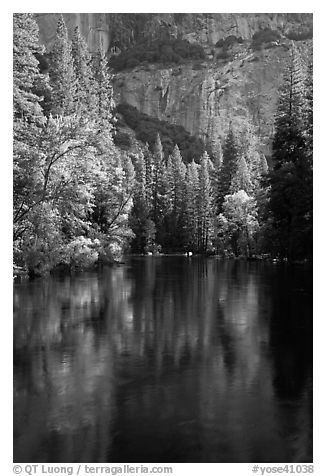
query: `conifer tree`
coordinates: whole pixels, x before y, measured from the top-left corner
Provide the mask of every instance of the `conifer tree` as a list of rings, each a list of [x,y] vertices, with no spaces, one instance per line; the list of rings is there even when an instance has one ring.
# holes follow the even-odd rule
[[[198,206],[199,180],[198,171],[199,165],[193,161],[187,165],[186,178],[186,242],[188,250],[193,252],[197,251],[198,243]]]
[[[297,51],[293,47],[284,76],[284,80],[280,92],[279,104],[275,121],[275,134],[273,142],[273,168],[270,172],[270,205],[274,220],[275,238],[280,256],[286,257],[290,259],[301,258],[311,254],[312,234],[312,167],[305,135],[304,112],[305,85],[301,62]]]
[[[232,128],[231,123],[229,129],[223,148],[223,161],[220,172],[219,176],[218,195],[218,209],[222,210],[221,209],[224,198],[230,191],[231,182],[234,174],[236,170],[237,165],[240,154],[239,147]]]
[[[312,162],[313,140],[313,70],[312,55],[309,59],[309,61],[304,82],[305,88],[304,100],[303,109],[304,133],[306,141],[306,147],[308,158],[311,167],[312,169]]]
[[[135,235],[131,245],[134,252],[143,253],[146,245],[146,231],[148,227],[149,211],[146,198],[146,167],[143,153],[141,152],[135,156],[133,161],[135,172],[135,186],[133,196],[133,207],[129,219],[130,226]]]
[[[103,124],[107,128],[112,129],[112,111],[114,107],[113,92],[111,81],[111,76],[109,72],[108,63],[102,43],[100,43],[96,54],[93,60],[93,67],[95,82],[95,91],[97,107],[97,111],[96,111],[99,122]]]
[[[63,16],[60,15],[57,26],[56,35],[50,56],[49,72],[50,84],[52,89],[51,96],[51,111],[52,115],[68,115],[74,113],[76,104],[76,76],[75,76],[73,59],[71,49],[71,44],[68,37],[68,33]]]
[[[39,62],[35,55],[44,53],[44,47],[40,45],[38,35],[38,27],[33,15],[29,13],[15,13],[13,16],[13,95],[14,117],[15,121],[22,120],[28,120],[30,122],[41,124],[44,122],[44,118],[41,105],[42,99],[34,93],[38,83],[45,82],[45,77],[39,72]]]
[[[144,155],[141,150],[134,158],[133,164],[134,162],[135,178],[135,191],[134,196],[138,198],[145,206],[147,205],[146,196],[146,166],[144,158]]]
[[[153,156],[151,152],[147,143],[146,144],[144,150],[145,171],[146,175],[146,199],[147,205],[150,211],[152,211],[153,205],[153,201],[154,179],[154,171]]]
[[[95,105],[95,101],[94,80],[91,65],[91,59],[86,42],[80,33],[78,25],[76,27],[72,39],[72,56],[74,64],[74,68],[76,79],[76,100],[78,104],[78,107],[83,109],[90,113],[90,111]]]
[[[169,155],[166,169],[169,183],[168,192],[171,208],[171,213],[169,218],[170,238],[170,247],[176,250],[184,249],[185,244],[185,183],[186,167],[182,159],[178,146],[176,144],[170,157]]]
[[[175,243],[173,243],[173,236],[175,231],[172,226],[171,230],[171,216],[173,216],[173,203],[172,199],[173,195],[170,186],[171,185],[168,168],[165,164],[163,164],[162,173],[159,178],[158,197],[158,206],[157,229],[157,240],[160,245],[164,248],[171,248],[171,245],[175,247]]]
[[[184,201],[184,183],[186,171],[186,167],[182,159],[179,149],[177,145],[175,145],[171,157],[171,163],[172,181],[173,179],[172,185],[173,207],[173,211],[176,216],[180,215],[182,205]]]
[[[163,190],[163,185],[164,165],[164,155],[160,137],[158,133],[156,139],[154,146],[153,155],[153,222],[157,225],[162,218],[161,211],[161,202]]]
[[[207,252],[210,241],[212,237],[212,212],[213,194],[209,172],[209,157],[206,151],[201,159],[198,176],[198,196],[197,200],[198,206],[198,232],[197,239],[198,237],[197,246],[199,251],[203,253]]]
[[[168,194],[171,205],[172,212],[175,212],[174,211],[176,207],[176,194],[175,179],[175,175],[174,166],[172,160],[172,154],[168,156],[166,163],[166,174],[168,181],[169,185]]]
[[[212,212],[215,213],[217,212],[219,205],[219,195],[220,175],[222,160],[222,147],[220,150],[221,154],[219,155],[220,159],[216,159],[216,156],[211,159],[210,157],[208,161],[208,166],[211,183],[212,191]]]
[[[273,158],[275,171],[288,163],[294,164],[297,160],[304,147],[303,136],[303,119],[304,91],[305,87],[302,66],[298,53],[294,47],[291,52],[290,59],[284,74],[284,80],[280,90],[279,102],[275,120],[275,134],[273,144]]]
[[[25,13],[18,13],[13,15],[13,109],[14,113],[13,134],[13,160],[14,172],[13,176],[14,234],[14,240],[21,239],[24,233],[28,232],[29,224],[27,218],[30,210],[34,207],[37,200],[41,179],[40,175],[41,153],[38,146],[45,119],[42,108],[42,98],[35,94],[35,90],[40,83],[46,85],[46,79],[39,71],[39,63],[35,55],[43,53],[43,49],[40,45],[38,35],[38,28],[33,14]]]
[[[246,160],[245,160],[244,156],[240,156],[242,157],[238,160],[237,168],[231,182],[230,191],[231,194],[235,193],[243,189],[249,196],[252,191],[252,184],[251,179]]]

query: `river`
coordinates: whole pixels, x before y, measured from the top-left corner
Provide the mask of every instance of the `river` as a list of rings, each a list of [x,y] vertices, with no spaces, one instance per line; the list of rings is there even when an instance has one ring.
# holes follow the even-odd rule
[[[14,284],[14,462],[93,462],[312,462],[312,270],[283,264],[180,257],[148,257],[130,257],[124,265],[97,272],[24,281]]]

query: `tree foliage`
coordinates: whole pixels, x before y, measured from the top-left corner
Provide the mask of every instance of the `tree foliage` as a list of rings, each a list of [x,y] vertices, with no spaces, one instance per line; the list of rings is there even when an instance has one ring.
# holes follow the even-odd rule
[[[76,99],[79,108],[89,109],[93,110],[96,104],[95,87],[94,74],[91,65],[91,57],[85,40],[82,36],[77,25],[74,31],[71,44],[72,46],[71,51],[73,60],[76,79]]]
[[[275,119],[272,160],[269,164],[261,151],[259,138],[249,120],[242,121],[241,131],[230,125],[226,138],[213,135],[207,145],[210,155],[204,150],[203,142],[191,136],[183,128],[150,118],[129,105],[121,104],[114,110],[112,79],[102,45],[92,59],[77,27],[70,42],[63,17],[59,18],[57,31],[52,50],[48,54],[48,75],[41,74],[38,59],[44,50],[39,46],[37,26],[32,14],[14,14],[14,215],[14,255],[16,263],[27,268],[31,274],[42,274],[59,266],[79,269],[120,258],[125,250],[140,253],[174,252],[213,253],[229,256],[253,256],[264,252],[294,260],[310,257],[312,252],[312,100],[312,64],[304,69],[298,52],[293,48],[280,92],[279,105]],[[144,143],[132,151],[125,147],[119,148],[114,140],[115,115],[136,132],[136,137]]]
[[[242,255],[247,257],[251,257],[254,251],[255,234],[257,233],[259,225],[257,218],[257,213],[255,200],[251,197],[242,189],[233,194],[226,196],[223,205],[223,213],[218,216],[219,233],[223,239],[224,250],[229,250],[236,256]]]
[[[49,74],[51,89],[51,111],[52,115],[68,115],[75,112],[76,102],[77,83],[76,74],[73,61],[71,44],[68,37],[68,32],[62,15],[60,15],[57,26],[56,36],[54,42],[50,55],[49,66]]]
[[[300,259],[312,255],[312,123],[311,112],[312,89],[306,88],[307,74],[309,79],[311,72],[305,73],[298,51],[293,48],[284,76],[284,80],[280,93],[279,104],[275,121],[276,130],[273,143],[273,168],[270,172],[270,204],[273,220],[274,234],[277,244],[277,249],[280,256],[290,259]],[[311,77],[308,82],[312,83]]]
[[[120,151],[113,144],[110,122],[112,107],[110,90],[103,91],[103,84],[99,84],[96,78],[102,77],[97,68],[96,75],[90,64],[90,57],[85,43],[77,30],[74,35],[72,49],[62,15],[59,19],[57,33],[49,59],[49,82],[51,94],[50,111],[45,115],[42,109],[42,100],[34,92],[35,85],[44,78],[39,72],[35,54],[40,52],[36,24],[31,14],[16,14],[14,18],[14,74],[15,96],[14,138],[14,236],[15,260],[28,268],[31,274],[42,274],[60,264],[76,267],[81,267],[91,264],[99,258],[108,259],[118,256],[132,234],[128,222],[132,201],[134,177],[133,167],[128,157],[123,157]],[[102,99],[102,106],[98,105],[96,95]],[[23,82],[24,75],[30,79]],[[99,110],[94,114],[96,105]]]
[[[240,155],[240,151],[239,146],[232,127],[231,124],[223,147],[223,162],[220,170],[219,179],[218,204],[218,207],[220,210],[225,196],[229,194],[231,185],[232,179],[236,171],[237,166]]]

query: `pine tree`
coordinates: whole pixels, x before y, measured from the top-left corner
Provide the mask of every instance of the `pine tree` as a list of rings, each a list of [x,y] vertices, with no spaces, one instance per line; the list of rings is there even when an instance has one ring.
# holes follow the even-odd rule
[[[305,79],[305,88],[303,111],[303,135],[305,142],[304,154],[299,154],[298,160],[295,163],[296,182],[292,224],[292,239],[290,252],[294,257],[298,257],[299,259],[312,257],[313,235],[313,143],[312,96],[312,66],[309,67],[307,82]]]
[[[173,184],[172,182],[173,202],[173,211],[176,217],[180,215],[182,205],[184,201],[184,184],[186,172],[186,167],[184,163],[178,147],[179,146],[175,145],[171,157],[171,166],[172,176]]]
[[[131,245],[133,251],[138,253],[141,252],[142,254],[147,243],[146,239],[147,233],[149,214],[149,210],[147,205],[146,192],[146,167],[143,153],[141,152],[135,156],[133,161],[135,172],[135,187],[133,195],[133,207],[129,219],[130,226],[135,235]]]
[[[273,155],[274,169],[276,170],[288,163],[294,164],[297,160],[305,145],[302,137],[303,127],[303,117],[304,91],[305,87],[301,61],[298,53],[293,46],[287,67],[284,74],[284,80],[280,92],[279,103],[275,121],[275,134],[273,144]]]
[[[219,152],[209,160],[208,165],[209,163],[209,171],[211,183],[213,199],[212,208],[214,213],[218,210],[219,204],[219,200],[220,192],[219,188],[220,182],[220,177],[221,167],[223,160],[223,156],[222,147],[220,141],[218,141],[219,147],[218,145]]]
[[[168,230],[169,240],[168,246],[172,249],[174,246],[175,235],[175,231],[177,220],[177,213],[178,208],[177,197],[177,193],[175,181],[175,172],[173,162],[172,155],[169,155],[166,164],[165,171],[165,175],[167,183],[166,198],[167,202],[169,203],[170,213],[168,217],[166,217],[166,225]]]
[[[235,172],[240,154],[239,147],[236,139],[231,124],[223,148],[223,161],[220,172],[219,176],[218,195],[218,209],[221,209],[224,198],[230,191],[231,182]]]
[[[197,251],[198,247],[198,220],[199,222],[198,213],[198,202],[199,184],[199,180],[198,171],[199,165],[193,161],[187,165],[186,178],[186,223],[186,242],[188,250],[193,252]]]
[[[52,89],[51,98],[51,109],[52,115],[68,115],[75,112],[76,92],[76,79],[70,42],[68,36],[68,32],[62,15],[60,15],[57,26],[56,35],[50,56],[49,72],[50,84]]]
[[[111,76],[109,72],[108,64],[103,47],[102,43],[100,43],[96,54],[93,60],[93,67],[95,82],[95,92],[97,104],[97,115],[99,122],[107,128],[112,129],[112,111],[114,107],[113,92],[111,81]]]
[[[29,13],[17,13],[13,15],[13,95],[14,117],[15,121],[22,120],[27,120],[34,123],[42,124],[44,120],[41,104],[43,99],[36,95],[34,91],[40,82],[45,82],[45,77],[39,72],[39,62],[36,57],[37,54],[43,54],[44,48],[39,44],[38,27],[33,15]]]
[[[86,42],[80,33],[78,25],[76,26],[72,40],[72,53],[74,68],[76,79],[76,99],[79,109],[81,108],[89,113],[91,109],[95,107],[95,101],[94,80],[91,65],[91,59]]]
[[[175,231],[172,226],[171,230],[171,218],[173,215],[173,203],[172,199],[173,195],[172,191],[170,187],[171,183],[167,166],[163,163],[162,173],[159,178],[158,195],[158,206],[157,229],[157,240],[160,245],[165,249],[170,248],[176,244],[173,241],[173,236]]]
[[[265,239],[263,235],[264,235],[264,229],[267,225],[269,212],[269,198],[268,175],[269,169],[267,161],[265,156],[261,155],[256,175],[254,176],[253,195],[257,205],[257,210],[258,214],[257,217],[258,221],[261,226],[261,230],[262,232],[259,238],[261,242]]]
[[[134,158],[133,164],[134,162],[135,178],[136,182],[135,187],[135,191],[134,196],[146,206],[147,205],[146,194],[146,166],[143,153],[140,151]]]
[[[168,195],[171,206],[171,213],[169,218],[170,238],[170,247],[176,250],[180,250],[184,248],[185,244],[185,185],[186,167],[182,159],[178,146],[176,144],[171,155],[168,159],[166,170],[169,184],[168,191]]]
[[[245,159],[248,171],[250,184],[250,188],[245,191],[254,196],[260,191],[261,186],[262,172],[261,168],[262,164],[261,160],[260,145],[259,141],[254,129],[253,125],[247,120],[244,125],[244,127],[241,131],[240,155]]]
[[[198,236],[197,246],[199,251],[203,253],[207,252],[210,241],[212,237],[212,214],[213,194],[209,171],[209,158],[207,153],[205,152],[201,159],[200,164],[198,178],[198,196],[197,200],[198,206]]]
[[[270,205],[274,220],[275,236],[278,246],[278,253],[282,256],[290,259],[301,258],[311,254],[312,238],[312,165],[309,156],[309,149],[305,135],[304,107],[305,91],[304,76],[300,59],[297,51],[293,48],[287,68],[284,75],[284,80],[280,92],[279,104],[275,121],[275,134],[273,142],[273,169],[270,173]]]
[[[42,98],[34,93],[39,83],[46,84],[44,76],[40,74],[38,61],[34,55],[43,53],[43,49],[40,45],[38,35],[38,28],[33,15],[26,13],[19,13],[13,15],[13,88],[14,110],[13,139],[13,160],[14,172],[13,176],[14,234],[15,241],[21,238],[29,229],[29,222],[26,218],[36,202],[41,179],[40,173],[41,153],[38,146],[43,126],[46,120],[42,110]]]
[[[152,211],[153,207],[153,201],[154,179],[154,171],[153,156],[151,152],[147,143],[146,144],[144,150],[145,171],[146,173],[146,199],[147,205],[150,211]]]
[[[153,157],[153,220],[156,226],[158,225],[162,218],[161,201],[163,189],[162,185],[164,170],[164,155],[160,137],[158,133],[156,139],[154,146]]]
[[[304,133],[306,141],[306,147],[309,161],[312,169],[312,162],[313,140],[313,70],[312,55],[309,59],[309,61],[304,81],[305,85],[305,89],[303,109]]]
[[[243,189],[249,196],[252,191],[252,184],[251,179],[246,160],[245,160],[244,156],[240,156],[242,157],[238,160],[237,168],[231,182],[230,191],[231,194],[235,193]]]

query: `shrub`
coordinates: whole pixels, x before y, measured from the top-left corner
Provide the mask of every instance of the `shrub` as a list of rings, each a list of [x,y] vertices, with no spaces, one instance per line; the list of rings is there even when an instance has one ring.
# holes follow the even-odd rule
[[[231,58],[230,54],[226,51],[221,51],[221,52],[216,54],[215,59],[217,60],[221,59],[223,60],[227,60]]]
[[[298,41],[302,41],[313,38],[313,31],[311,27],[310,29],[303,31],[298,31],[292,30],[290,31],[285,35],[288,39]]]
[[[73,239],[66,247],[66,257],[65,261],[71,268],[84,269],[88,268],[94,265],[98,258],[98,253],[96,250],[98,244],[97,244],[94,239],[94,243],[90,238],[85,238],[84,236],[80,236]]]
[[[60,215],[57,211],[52,209],[51,204],[47,203],[42,203],[30,213],[29,222],[26,222],[26,228],[28,225],[29,232],[21,241],[15,254],[19,256],[23,257],[23,262],[18,260],[17,264],[21,264],[27,268],[30,276],[40,276],[48,273],[61,259],[61,255],[63,243],[63,237],[60,229],[61,221]]]
[[[237,43],[243,43],[243,41],[242,37],[237,37],[234,35],[230,35],[225,38],[220,39],[215,45],[216,47],[221,48],[221,51],[215,55],[215,59],[218,60],[228,60],[231,58],[231,54],[229,52],[229,48],[233,45]]]
[[[111,262],[121,261],[123,253],[122,247],[120,243],[116,242],[113,242],[109,244],[106,250],[106,252]]]
[[[114,143],[119,147],[131,147],[131,140],[129,134],[122,132],[117,131],[117,132],[114,137]]]
[[[205,59],[206,57],[203,47],[200,45],[190,43],[186,40],[171,38],[164,38],[166,39],[155,40],[150,43],[144,41],[124,51],[120,55],[110,58],[110,66],[117,71],[121,71],[125,69],[133,68],[140,64],[152,63],[171,64],[178,64],[187,59]]]
[[[222,48],[226,50],[227,49],[231,46],[236,43],[243,43],[243,41],[242,37],[237,37],[234,35],[230,35],[225,38],[220,39],[215,45],[217,47]]]
[[[280,33],[278,31],[267,28],[266,28],[254,33],[254,34],[252,38],[252,47],[254,50],[259,49],[262,45],[263,43],[267,43],[279,40],[281,37]]]

